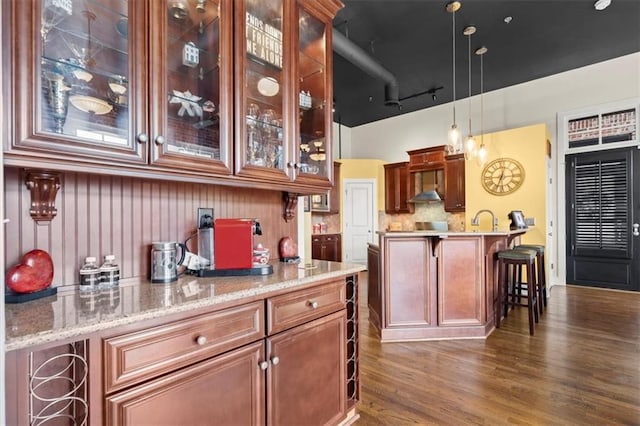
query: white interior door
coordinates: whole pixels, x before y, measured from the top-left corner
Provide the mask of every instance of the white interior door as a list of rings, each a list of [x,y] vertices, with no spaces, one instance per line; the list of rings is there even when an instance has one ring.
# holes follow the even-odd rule
[[[343,231],[343,256],[345,262],[367,264],[367,244],[374,241],[375,230],[376,226],[375,213],[377,209],[375,196],[376,179],[344,179],[342,227]]]

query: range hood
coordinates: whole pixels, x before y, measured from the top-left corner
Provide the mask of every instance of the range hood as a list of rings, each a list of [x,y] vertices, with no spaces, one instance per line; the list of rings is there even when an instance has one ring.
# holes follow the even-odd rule
[[[414,203],[427,203],[443,201],[436,190],[428,190],[418,193],[407,202]]]

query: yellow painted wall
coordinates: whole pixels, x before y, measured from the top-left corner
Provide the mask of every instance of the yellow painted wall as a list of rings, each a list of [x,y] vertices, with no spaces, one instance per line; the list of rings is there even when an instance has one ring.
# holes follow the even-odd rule
[[[466,204],[465,226],[467,231],[477,229],[482,231],[491,230],[492,226],[489,214],[480,215],[480,227],[472,227],[470,223],[477,211],[481,209],[488,209],[494,212],[499,220],[498,224],[499,230],[508,229],[510,222],[508,218],[508,213],[513,210],[522,210],[526,217],[535,217],[536,223],[522,238],[522,243],[539,244],[546,244],[547,209],[546,204],[546,146],[548,138],[547,127],[543,124],[524,127],[497,132],[484,135],[484,142],[488,151],[487,163],[498,158],[506,157],[514,159],[521,163],[525,171],[525,176],[522,186],[512,194],[501,196],[492,195],[483,188],[481,182],[482,167],[474,160],[467,161],[465,166]]]
[[[384,167],[385,161],[374,159],[342,159],[338,160],[341,164],[340,171],[340,179],[377,179],[377,205],[379,210],[384,209],[385,196],[384,191]],[[341,197],[341,202],[340,211],[343,212],[343,197]]]

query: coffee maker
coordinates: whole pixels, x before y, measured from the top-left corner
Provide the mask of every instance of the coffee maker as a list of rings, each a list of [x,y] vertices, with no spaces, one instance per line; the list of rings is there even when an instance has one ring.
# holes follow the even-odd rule
[[[215,238],[214,236],[215,266],[215,270],[246,269],[251,269],[253,260],[254,235],[262,235],[260,223],[255,219],[236,219],[222,218],[214,220]]]

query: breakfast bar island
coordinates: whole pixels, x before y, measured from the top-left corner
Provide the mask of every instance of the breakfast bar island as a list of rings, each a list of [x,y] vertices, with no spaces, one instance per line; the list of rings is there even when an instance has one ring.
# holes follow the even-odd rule
[[[369,271],[368,292],[369,320],[378,331],[381,342],[423,340],[485,338],[494,330],[495,306],[498,297],[496,253],[509,247],[526,229],[509,231],[477,232],[422,231],[394,232],[379,232],[379,245],[370,244],[368,248],[368,267]]]

